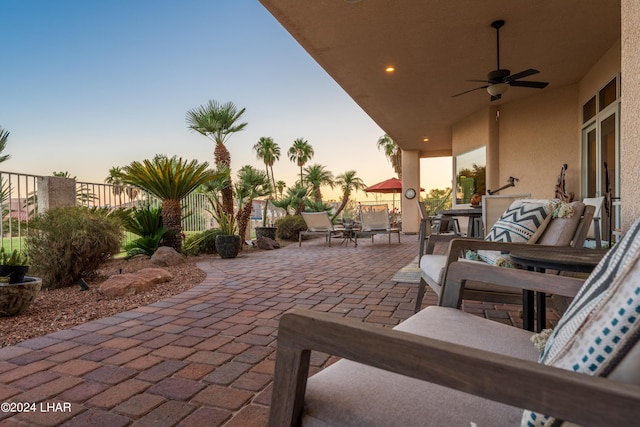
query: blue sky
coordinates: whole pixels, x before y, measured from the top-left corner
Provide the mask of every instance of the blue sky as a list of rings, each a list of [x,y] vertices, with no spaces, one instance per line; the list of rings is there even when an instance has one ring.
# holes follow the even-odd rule
[[[316,151],[311,163],[323,164],[336,175],[353,168],[368,186],[395,175],[376,142],[383,132],[256,0],[120,0],[98,1],[76,0],[0,0],[0,53],[0,126],[11,132],[6,153],[13,157],[0,166],[0,170],[48,176],[52,171],[67,171],[81,181],[103,182],[111,166],[121,166],[162,153],[213,163],[213,142],[188,130],[185,119],[186,112],[213,99],[246,108],[243,118],[249,124],[245,130],[232,136],[228,142],[234,172],[247,163],[262,168],[251,148],[261,136],[271,136],[281,147],[282,157],[274,166],[275,177],[293,185],[298,169],[285,155],[295,138],[306,138]],[[451,162],[423,161],[423,188],[450,186]]]

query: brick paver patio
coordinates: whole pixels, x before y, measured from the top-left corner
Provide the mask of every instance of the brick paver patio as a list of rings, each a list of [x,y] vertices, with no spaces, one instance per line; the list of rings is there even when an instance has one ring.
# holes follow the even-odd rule
[[[305,242],[300,249],[296,243],[275,251],[246,251],[236,259],[203,261],[198,266],[208,273],[205,282],[187,292],[156,303],[0,349],[0,402],[29,403],[20,413],[8,412],[5,405],[0,413],[0,426],[220,426],[265,426],[267,421],[279,315],[294,307],[334,313],[385,326],[393,326],[411,315],[418,285],[391,282],[392,275],[417,255],[417,236],[402,236],[402,243],[388,245],[381,235],[375,244],[361,239],[358,247],[333,245],[326,248],[323,238]],[[467,302],[464,310],[506,323],[521,324],[517,307]],[[327,354],[313,354],[312,361],[315,372],[331,360]],[[427,293],[425,304],[435,304],[435,294]]]

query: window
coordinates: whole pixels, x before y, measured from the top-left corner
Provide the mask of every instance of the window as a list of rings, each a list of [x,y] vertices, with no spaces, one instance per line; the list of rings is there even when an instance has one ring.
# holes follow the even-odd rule
[[[476,193],[482,195],[486,193],[486,147],[484,146],[474,150],[455,156],[454,164],[455,170],[455,183],[456,193],[455,204],[470,204],[472,196]]]

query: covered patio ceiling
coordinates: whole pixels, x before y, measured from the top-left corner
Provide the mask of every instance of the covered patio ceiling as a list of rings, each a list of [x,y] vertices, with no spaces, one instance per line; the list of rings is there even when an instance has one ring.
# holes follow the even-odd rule
[[[451,156],[451,130],[454,123],[474,112],[494,104],[498,105],[578,82],[595,63],[620,38],[620,0],[453,0],[449,1],[429,0],[398,1],[384,0],[259,0],[270,12],[373,120],[405,150],[419,150],[422,157]],[[550,82],[545,90],[511,87],[501,100],[491,102],[486,90],[478,90],[455,98],[451,96],[483,84],[466,80],[485,79],[488,72],[496,68],[496,34],[490,23],[500,18],[506,22],[500,33],[500,65],[514,73],[531,68],[538,69],[540,73],[524,79]],[[385,68],[391,64],[397,70],[393,73],[386,73]]]

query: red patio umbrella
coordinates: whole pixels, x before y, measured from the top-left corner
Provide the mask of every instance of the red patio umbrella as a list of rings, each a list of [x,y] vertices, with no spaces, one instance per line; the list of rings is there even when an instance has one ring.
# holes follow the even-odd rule
[[[373,185],[365,189],[366,192],[389,193],[394,193],[402,191],[402,181],[399,179],[394,177]]]
[[[365,188],[365,192],[389,193],[393,193],[392,202],[394,209],[395,207],[395,194],[402,191],[402,181],[399,179],[394,177]],[[420,187],[420,191],[424,191],[424,189]]]

